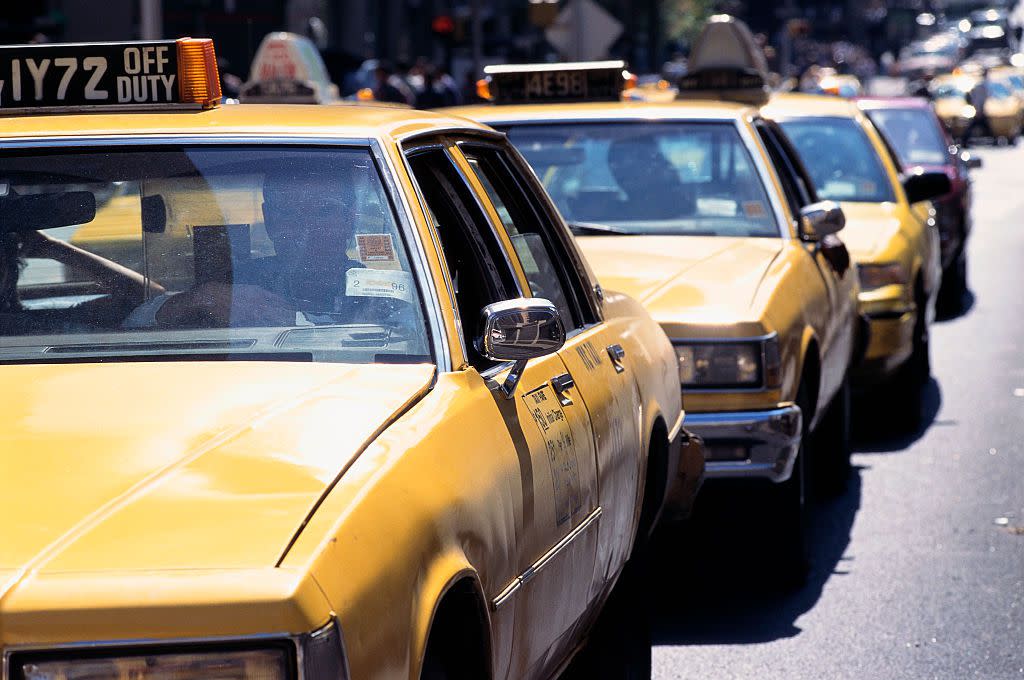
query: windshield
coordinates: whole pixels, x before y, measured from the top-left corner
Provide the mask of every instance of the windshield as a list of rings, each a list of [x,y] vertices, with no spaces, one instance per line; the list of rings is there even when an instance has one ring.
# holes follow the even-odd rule
[[[534,168],[569,223],[596,223],[610,226],[620,233],[669,235],[780,236],[773,209],[752,160],[734,125],[726,123],[645,123],[521,125],[508,129],[510,138]]]
[[[923,165],[943,165],[949,160],[948,146],[931,111],[919,109],[879,109],[870,111],[869,116],[874,124],[880,129],[895,149],[903,166]]]
[[[876,203],[895,201],[895,196],[889,178],[875,149],[866,133],[855,120],[843,118],[800,118],[780,122],[798,150],[821,198],[827,200]]]
[[[0,360],[189,356],[368,363],[430,359],[420,299],[395,218],[368,149],[269,147],[224,146],[118,148],[99,151],[66,149],[7,155],[0,158]]]

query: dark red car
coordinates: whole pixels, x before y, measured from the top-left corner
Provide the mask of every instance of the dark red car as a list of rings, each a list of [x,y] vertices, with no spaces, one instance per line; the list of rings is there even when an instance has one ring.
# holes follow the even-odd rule
[[[964,294],[967,290],[966,253],[967,239],[971,230],[971,181],[969,169],[981,166],[981,160],[956,146],[936,115],[930,102],[923,98],[859,98],[858,104],[882,134],[903,170],[907,171],[919,167],[927,171],[946,172],[953,189],[948,195],[934,201],[937,225],[940,232],[943,275],[938,304],[947,312],[956,312],[960,310]]]

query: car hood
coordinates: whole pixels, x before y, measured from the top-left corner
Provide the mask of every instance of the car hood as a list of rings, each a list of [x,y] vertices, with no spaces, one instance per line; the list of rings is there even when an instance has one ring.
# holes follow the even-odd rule
[[[768,267],[781,250],[781,239],[683,236],[597,236],[577,239],[603,286],[630,295],[643,303],[658,321],[676,320],[697,323],[720,323],[749,318],[752,302]]]
[[[885,249],[890,242],[900,234],[899,206],[894,203],[866,203],[842,202],[842,208],[846,216],[846,226],[839,234],[856,262],[870,261]]]
[[[27,573],[156,570],[246,569],[274,567],[321,496],[380,430],[429,388],[435,371],[432,365],[362,365],[244,362],[149,363],[36,365],[4,365],[0,379],[5,406],[0,413],[0,595]]]

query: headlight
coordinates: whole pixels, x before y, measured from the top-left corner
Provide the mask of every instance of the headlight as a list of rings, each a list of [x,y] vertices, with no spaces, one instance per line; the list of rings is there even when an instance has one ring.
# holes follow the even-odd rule
[[[182,651],[174,653],[155,653],[151,650],[118,653],[113,649],[110,654],[88,652],[77,656],[60,652],[45,654],[26,654],[24,659],[13,664],[12,680],[196,680],[287,680],[292,677],[292,655],[283,647],[279,649],[255,649],[213,652],[197,651]]]
[[[780,372],[780,363],[777,340],[773,337],[767,340],[705,343],[690,343],[678,340],[675,344],[678,362],[679,380],[684,387],[715,388],[751,388],[777,385]]]
[[[858,269],[861,289],[867,291],[890,285],[904,285],[908,283],[908,278],[902,265],[898,263],[877,264],[869,264],[859,265]]]

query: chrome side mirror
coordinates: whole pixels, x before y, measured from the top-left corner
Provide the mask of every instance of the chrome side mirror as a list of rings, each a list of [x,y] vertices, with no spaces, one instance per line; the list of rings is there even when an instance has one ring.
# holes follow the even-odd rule
[[[542,298],[518,298],[488,305],[482,311],[481,323],[482,333],[475,341],[477,350],[488,359],[501,362],[514,361],[514,365],[500,389],[507,399],[512,395],[528,360],[557,352],[565,343],[565,330],[559,311],[550,301]]]
[[[800,239],[809,242],[817,242],[828,235],[837,233],[844,228],[846,222],[844,212],[838,203],[831,201],[821,201],[806,206],[801,210],[800,219]]]

